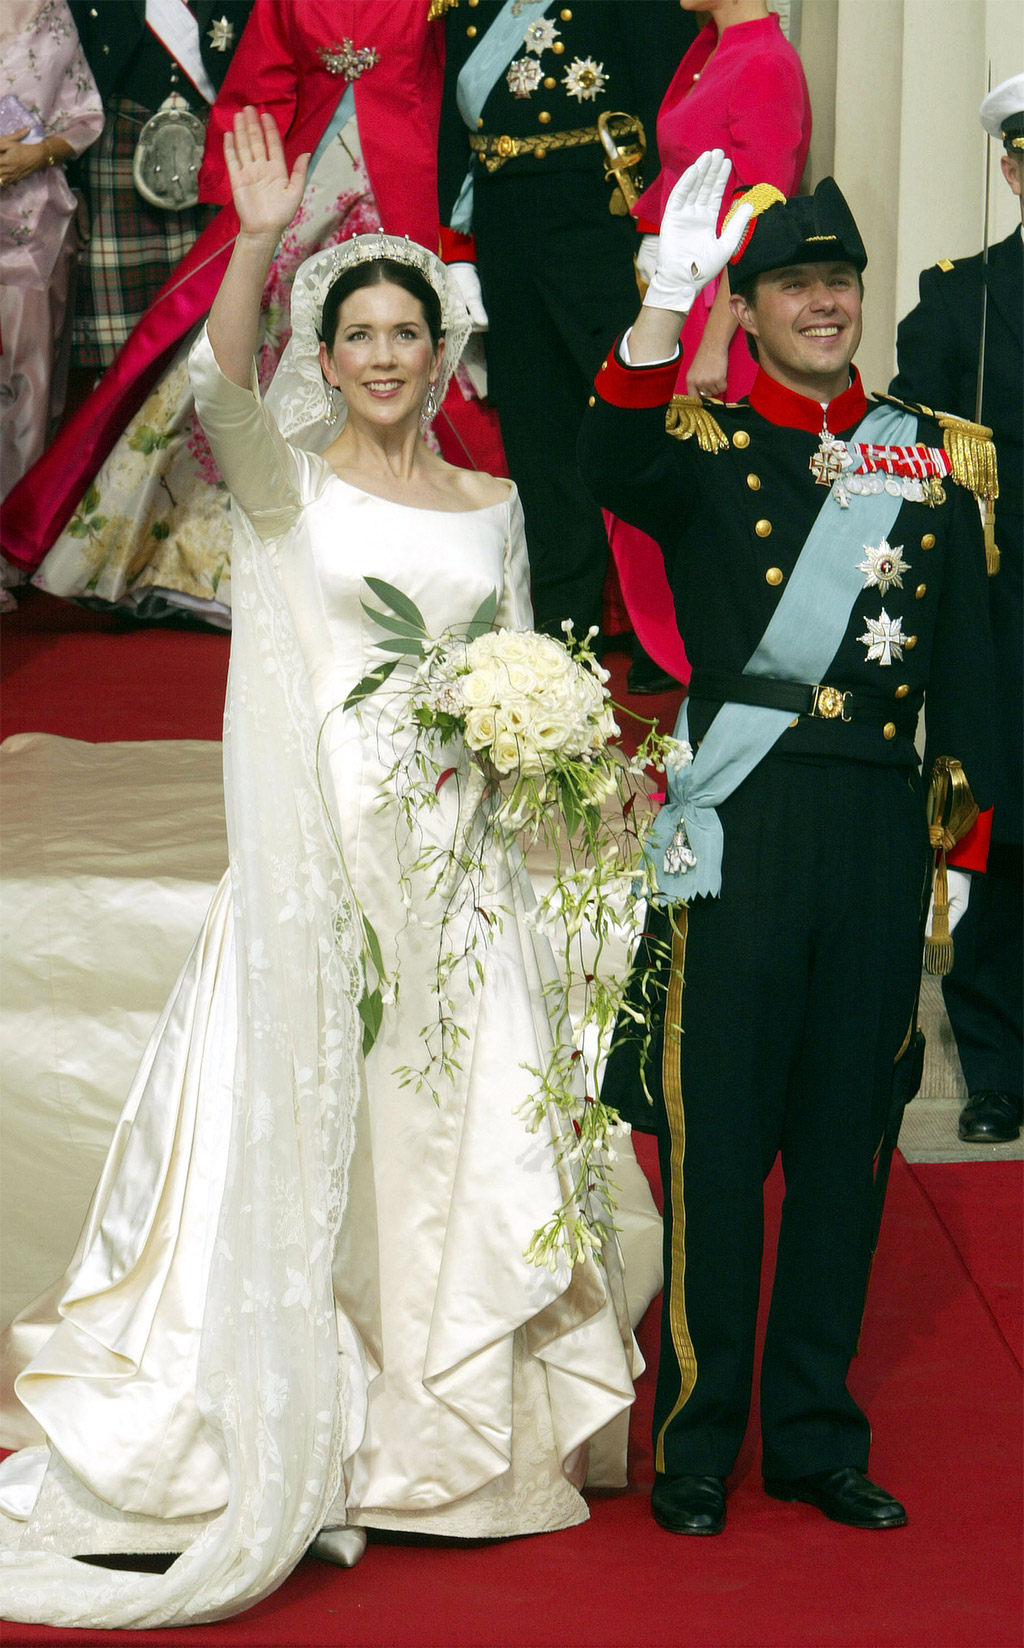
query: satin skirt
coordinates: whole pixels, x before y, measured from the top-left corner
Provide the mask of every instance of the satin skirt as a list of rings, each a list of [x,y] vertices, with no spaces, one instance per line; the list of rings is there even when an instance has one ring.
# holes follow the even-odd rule
[[[479,1004],[471,1079],[462,1109],[442,1115],[431,1098],[396,1086],[382,1105],[372,1061],[391,1058],[386,1039],[370,1056],[367,1087],[378,1095],[361,1113],[349,1206],[335,1260],[339,1345],[361,1376],[347,1383],[348,1433],[361,1439],[346,1463],[346,1488],[331,1520],[484,1537],[563,1527],[587,1515],[578,1488],[587,1476],[605,1486],[622,1485],[631,1375],[640,1368],[629,1330],[657,1286],[657,1219],[627,1142],[613,1176],[627,1191],[620,1214],[631,1294],[627,1307],[616,1253],[602,1270],[556,1278],[523,1262],[522,1248],[551,1207],[552,1140],[527,1135],[513,1105],[494,1102],[508,1087],[510,1050],[535,1034],[532,1015],[547,1011],[530,935],[514,923]],[[15,1320],[7,1335],[7,1369],[23,1369],[4,1403],[5,1443],[23,1449],[0,1469],[0,1542],[60,1551],[181,1549],[224,1503],[223,1465],[194,1398],[208,1267],[216,1232],[235,1047],[235,962],[230,893],[225,877],[157,1023],[116,1126],[78,1249],[64,1277]],[[44,788],[75,750],[68,741],[33,739],[21,755]],[[98,839],[112,826],[102,818],[100,760],[115,763],[126,746],[107,746],[86,760],[98,805],[92,823]],[[219,779],[208,761],[207,800]],[[170,774],[181,747],[166,746]],[[86,923],[96,932],[95,896]]]

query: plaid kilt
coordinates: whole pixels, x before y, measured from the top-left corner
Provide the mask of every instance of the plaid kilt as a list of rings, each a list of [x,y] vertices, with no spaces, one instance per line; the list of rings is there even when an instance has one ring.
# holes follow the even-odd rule
[[[79,252],[77,297],[72,339],[72,365],[106,369],[147,307],[218,209],[201,205],[178,212],[151,207],[138,193],[132,181],[133,155],[139,132],[154,111],[121,96],[108,99],[105,125],[99,140],[84,154],[81,171],[90,209],[91,239]]]

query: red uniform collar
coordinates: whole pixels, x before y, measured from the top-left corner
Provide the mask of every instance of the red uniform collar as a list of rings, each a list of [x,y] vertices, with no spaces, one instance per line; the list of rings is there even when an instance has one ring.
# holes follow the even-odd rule
[[[817,436],[822,430],[823,414],[821,402],[802,395],[786,387],[759,368],[748,398],[753,409],[770,422],[776,425],[799,429]],[[868,404],[858,371],[854,366],[851,385],[828,404],[825,414],[830,432],[836,434],[855,427],[866,414]]]

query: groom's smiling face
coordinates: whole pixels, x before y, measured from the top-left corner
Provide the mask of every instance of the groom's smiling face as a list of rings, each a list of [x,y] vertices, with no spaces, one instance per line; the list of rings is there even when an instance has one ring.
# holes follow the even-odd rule
[[[854,264],[843,261],[798,264],[761,273],[749,298],[735,293],[730,303],[743,328],[755,338],[760,364],[770,375],[800,393],[827,400],[847,386],[850,365],[862,335],[862,284]]]

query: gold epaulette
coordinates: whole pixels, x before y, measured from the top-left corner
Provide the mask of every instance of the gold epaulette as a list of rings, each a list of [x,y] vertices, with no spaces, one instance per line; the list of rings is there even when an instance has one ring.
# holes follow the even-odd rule
[[[680,440],[686,440],[696,435],[701,450],[712,454],[729,446],[728,440],[714,416],[704,404],[700,396],[674,395],[667,410],[665,422],[666,432]]]
[[[940,258],[937,262],[938,269],[943,272],[951,272],[954,268],[954,263],[950,260],[946,258]]]
[[[933,415],[943,431],[945,449],[950,459],[953,479],[973,492],[980,501],[993,501],[999,496],[996,455],[991,428],[950,414],[936,411]]]
[[[442,18],[447,11],[458,5],[459,0],[429,0],[428,21],[432,22]]]
[[[990,577],[999,571],[1000,555],[994,540],[994,504],[999,494],[996,453],[990,428],[955,415],[942,412],[923,405],[913,405],[886,394],[876,394],[875,398],[933,419],[943,431],[943,446],[950,460],[952,480],[972,492],[981,506],[984,530],[987,569]]]
[[[944,434],[944,447],[950,459],[953,479],[973,492],[982,509],[987,572],[992,577],[1000,570],[1000,553],[994,539],[994,503],[999,494],[996,452],[990,428],[949,414],[936,412],[935,417]]]

